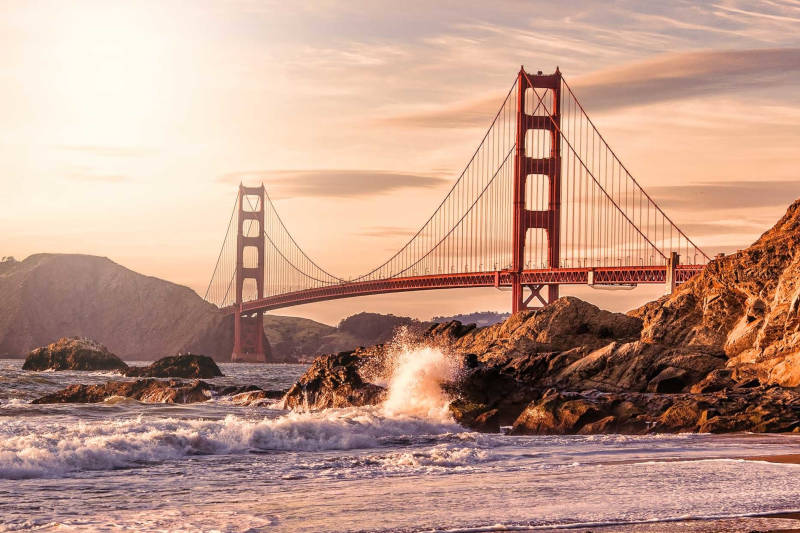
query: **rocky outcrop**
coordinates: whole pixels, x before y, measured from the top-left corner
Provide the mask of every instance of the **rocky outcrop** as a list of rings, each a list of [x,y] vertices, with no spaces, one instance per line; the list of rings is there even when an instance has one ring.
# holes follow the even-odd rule
[[[283,407],[287,409],[310,410],[356,406],[372,405],[382,402],[386,392],[384,388],[364,380],[360,373],[361,365],[370,357],[375,357],[375,352],[350,351],[318,357],[297,383],[292,386],[282,400]]]
[[[48,345],[34,349],[27,357],[23,365],[23,370],[37,371],[52,370],[108,371],[109,370],[124,371],[128,369],[128,365],[108,350],[105,346],[90,339],[77,337],[62,338]]]
[[[800,432],[800,392],[775,386],[761,386],[753,388],[742,388],[703,394],[672,394],[604,393],[589,391],[581,393],[562,392],[550,389],[527,405],[514,422],[511,432],[515,434],[563,434],[630,433],[634,434],[688,432],[715,433],[735,431],[774,432]]]
[[[643,322],[638,318],[602,310],[596,306],[574,297],[562,297],[552,304],[541,309],[519,312],[503,322],[484,328],[455,331],[445,323],[430,330],[433,335],[449,330],[452,337],[456,337],[453,347],[463,352],[477,354],[480,360],[486,362],[501,362],[532,354],[562,352],[577,348],[592,350],[608,345],[612,341],[622,341],[638,339]]]
[[[765,233],[750,247],[735,254],[712,261],[703,272],[678,288],[674,293],[630,313],[643,321],[642,340],[688,350],[699,350],[727,358],[726,366],[761,382],[790,387],[800,386],[800,201],[796,201],[774,227]]]
[[[497,431],[508,425],[515,434],[698,432],[752,431],[757,432],[800,432],[800,201],[793,204],[779,223],[745,251],[712,261],[705,270],[671,294],[624,315],[608,312],[575,298],[562,298],[544,308],[517,313],[503,322],[483,328],[451,322],[431,326],[423,333],[421,343],[438,346],[464,360],[464,371],[455,382],[441,384],[451,397],[450,412],[461,425],[481,431]],[[320,408],[377,403],[383,396],[381,388],[364,381],[365,370],[383,357],[386,348],[377,347],[320,358],[287,396],[287,407]]]
[[[129,377],[157,377],[166,378],[170,377],[206,379],[223,376],[221,371],[213,359],[207,356],[190,354],[180,354],[163,358],[145,367],[130,367],[123,373]]]
[[[147,378],[134,381],[110,381],[104,384],[92,385],[71,385],[64,389],[35,400],[31,403],[38,404],[71,403],[98,403],[113,397],[124,397],[147,403],[175,403],[180,404],[202,402],[215,397],[231,396],[233,402],[239,405],[252,405],[263,399],[280,397],[281,393],[266,391],[254,386],[218,386],[199,380],[188,382],[174,379],[166,380]]]

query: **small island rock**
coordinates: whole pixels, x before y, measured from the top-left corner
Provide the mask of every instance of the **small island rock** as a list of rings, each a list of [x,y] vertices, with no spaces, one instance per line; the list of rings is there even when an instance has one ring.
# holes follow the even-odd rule
[[[222,372],[212,358],[203,355],[187,354],[178,355],[165,357],[156,361],[147,367],[130,367],[124,374],[129,377],[193,378],[198,379],[206,379],[223,376]]]
[[[71,370],[90,371],[113,370],[124,371],[128,369],[127,364],[101,344],[91,339],[79,337],[64,337],[46,346],[37,348],[30,352],[23,365],[23,370],[41,371],[46,370]]]

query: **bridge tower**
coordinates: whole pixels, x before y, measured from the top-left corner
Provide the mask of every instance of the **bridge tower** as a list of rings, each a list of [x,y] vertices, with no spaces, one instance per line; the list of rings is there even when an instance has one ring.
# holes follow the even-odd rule
[[[236,311],[234,321],[234,344],[231,361],[236,362],[266,362],[263,326],[263,310],[243,314],[242,309],[244,283],[246,279],[255,279],[258,299],[264,298],[265,262],[265,241],[264,237],[265,211],[265,190],[263,184],[258,187],[246,187],[240,183],[238,202],[238,220],[235,279],[236,287]],[[249,246],[256,249],[256,265],[245,265],[245,251]],[[246,209],[253,204],[249,200],[253,197],[257,198],[256,209]],[[249,231],[245,231],[245,221],[252,221],[248,227]]]
[[[516,145],[514,164],[512,257],[512,312],[528,308],[530,301],[536,297],[542,304],[554,302],[559,297],[559,284],[526,285],[532,292],[527,298],[523,298],[523,287],[522,272],[525,268],[525,247],[529,229],[544,229],[547,237],[547,266],[550,270],[559,268],[561,208],[561,141],[560,128],[561,106],[561,74],[558,67],[554,74],[544,75],[540,72],[535,75],[528,75],[522,67],[518,75]],[[539,175],[548,179],[548,200],[546,209],[534,210],[527,209],[526,194],[528,178]],[[526,152],[526,142],[528,131],[534,136],[539,129],[549,133],[550,151],[546,157],[534,157]],[[547,91],[541,101],[548,106],[543,113],[536,113],[535,109],[543,91]],[[541,294],[541,290],[547,287],[547,301]],[[529,103],[531,114],[526,113],[526,103]]]

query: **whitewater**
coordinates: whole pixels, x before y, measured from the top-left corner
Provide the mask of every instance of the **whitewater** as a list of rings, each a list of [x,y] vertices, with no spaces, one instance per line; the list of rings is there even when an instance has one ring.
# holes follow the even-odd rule
[[[753,516],[800,510],[799,466],[744,458],[797,453],[800,437],[792,435],[517,436],[475,433],[458,426],[447,413],[448,398],[439,385],[462,372],[456,360],[432,347],[397,347],[387,370],[374,379],[389,390],[384,404],[372,407],[290,413],[278,405],[242,407],[223,397],[192,405],[145,404],[117,397],[100,404],[33,405],[30,400],[73,383],[99,383],[122,377],[108,373],[22,371],[20,360],[0,360],[0,531],[482,531],[614,527],[629,531],[664,531],[678,520]],[[301,365],[222,365],[224,377],[209,381],[222,384],[254,384],[267,389],[288,388],[305,369]]]

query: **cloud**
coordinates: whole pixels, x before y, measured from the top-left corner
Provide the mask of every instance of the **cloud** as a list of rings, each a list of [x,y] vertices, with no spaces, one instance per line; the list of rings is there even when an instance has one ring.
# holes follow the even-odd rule
[[[773,87],[778,84],[800,83],[800,48],[774,48],[764,49],[703,51],[666,54],[578,78],[571,84],[578,99],[589,113],[619,108],[688,98],[708,94],[728,93],[750,88]],[[432,109],[404,113],[381,119],[381,123],[406,127],[443,128],[458,128],[487,126],[503,100],[503,93],[499,93]]]
[[[709,183],[700,183],[687,185],[665,186],[648,186],[647,191],[658,205],[665,209],[707,210],[721,210],[783,206],[787,206],[800,196],[800,181],[753,180],[744,181]]]
[[[488,126],[501,105],[503,101],[503,95],[499,94],[453,105],[392,116],[378,120],[379,123],[404,127],[443,128],[462,128]]]
[[[296,197],[359,197],[383,194],[402,189],[429,189],[438,187],[450,182],[451,178],[377,170],[320,169],[318,170],[273,170],[234,172],[221,176],[218,181],[229,183],[262,181],[265,185],[270,195],[275,198]]]
[[[773,86],[777,83],[795,80],[800,76],[800,48],[776,48],[768,49],[705,51],[662,55],[651,59],[607,70],[577,79],[575,83],[575,93],[584,106],[591,110],[601,110],[687,98],[700,95],[732,92],[747,88]]]

